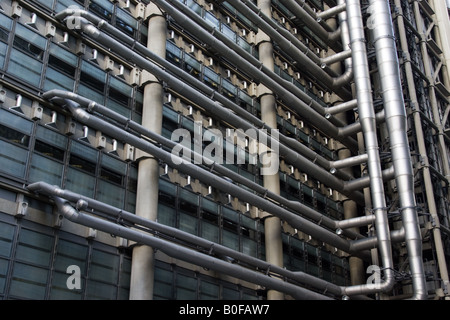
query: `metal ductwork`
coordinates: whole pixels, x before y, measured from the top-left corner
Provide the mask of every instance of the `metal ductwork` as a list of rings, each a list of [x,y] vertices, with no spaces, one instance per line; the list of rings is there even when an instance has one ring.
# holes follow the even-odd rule
[[[362,219],[357,219],[358,222],[334,220],[299,202],[289,200],[268,190],[259,184],[249,180],[233,171],[220,164],[215,163],[212,165],[208,165],[203,156],[192,151],[194,159],[199,159],[201,163],[211,168],[211,170],[222,176],[230,178],[234,182],[246,186],[261,196],[272,200],[308,218],[321,223],[324,226],[331,230],[344,229],[344,234],[352,239],[362,238],[362,235],[347,230],[349,225],[368,225],[373,221],[368,217],[364,218],[365,223],[360,223]],[[151,131],[121,115],[91,100],[73,93],[59,90],[52,90],[43,94],[43,98],[50,100],[59,100],[63,105],[66,99],[73,101],[88,109],[89,111],[101,114],[145,137],[171,150],[178,145],[177,143]]]
[[[79,201],[77,204],[78,209],[74,208],[68,201],[54,195],[53,199],[58,209],[59,213],[69,220],[78,224],[131,240],[157,249],[172,257],[197,265],[253,283],[278,290],[289,294],[296,299],[311,300],[332,300],[328,297],[311,291],[298,286],[248,269],[224,260],[218,259],[206,254],[167,241],[140,231],[128,228],[109,221],[86,214],[80,210],[87,204],[83,201]]]
[[[289,281],[313,287],[318,291],[325,292],[338,297],[342,295],[342,288],[336,285],[303,272],[293,272],[270,264],[264,261],[231,249],[225,246],[218,244],[184,231],[140,217],[132,213],[116,208],[112,206],[67,190],[63,190],[58,187],[50,185],[44,182],[39,182],[28,185],[27,189],[35,193],[48,196],[54,200],[57,205],[65,202],[69,202],[73,204],[84,204],[89,208],[107,215],[106,220],[117,221],[124,227],[127,222],[130,229],[132,227],[138,229],[139,226],[146,228],[147,233],[157,234],[159,238],[175,243],[178,241],[187,244],[187,247],[192,246],[199,248],[208,253],[208,260],[231,260],[235,263],[245,264],[263,272],[270,272],[271,279],[278,280],[276,277],[283,277],[285,281]],[[65,217],[72,221],[83,225],[90,226],[85,224],[84,220],[74,220],[73,217],[72,205],[68,204],[65,209],[58,206],[58,208]],[[303,298],[330,298],[324,295],[317,295],[306,290],[298,292],[304,295]],[[155,247],[171,256],[185,261],[186,257],[182,254],[171,255],[174,253],[164,251],[164,245]],[[127,239],[132,240],[128,234],[121,234]],[[235,275],[234,271],[230,269],[230,275]],[[100,230],[105,231],[103,224],[99,223],[102,225]],[[77,215],[86,215],[78,211]],[[108,223],[108,227],[112,227],[112,223]],[[267,285],[258,282],[254,284]],[[194,251],[193,249],[185,249],[187,250]],[[115,236],[120,234],[113,233]]]
[[[422,259],[422,241],[415,200],[414,181],[407,133],[406,114],[389,2],[384,0],[371,0],[367,12],[376,25],[365,26],[360,0],[338,0],[336,6],[319,13],[296,1],[279,1],[319,38],[336,53],[326,58],[320,58],[304,44],[268,16],[264,15],[252,1],[227,1],[241,12],[297,63],[303,66],[307,75],[317,78],[317,82],[336,94],[337,105],[324,107],[293,84],[282,79],[258,60],[218,31],[181,2],[173,0],[152,2],[188,31],[194,34],[209,48],[230,60],[256,83],[266,86],[276,97],[319,131],[337,140],[356,156],[333,161],[327,159],[298,141],[283,135],[279,135],[279,154],[287,162],[362,206],[366,206],[367,215],[340,221],[335,220],[300,202],[289,200],[217,163],[210,163],[194,151],[195,159],[202,159],[200,166],[171,153],[176,143],[85,97],[67,91],[53,90],[43,93],[42,98],[60,105],[77,121],[121,141],[128,143],[172,167],[225,193],[231,195],[283,220],[292,227],[353,256],[370,262],[370,249],[376,249],[372,254],[380,258],[383,277],[380,283],[339,286],[302,272],[293,272],[183,231],[148,220],[89,198],[40,182],[27,186],[30,191],[47,195],[53,199],[60,213],[73,222],[150,246],[172,257],[288,294],[297,299],[330,299],[330,296],[354,298],[391,291],[396,283],[392,244],[396,242],[405,242],[413,287],[413,299],[427,299],[427,286]],[[84,10],[68,9],[56,15],[56,19],[69,21],[75,14],[80,23],[77,27],[83,34],[139,68],[144,69],[178,93],[235,128],[268,130],[263,134],[267,141],[273,136],[267,133],[274,130],[261,120],[204,83],[155,54],[105,21]],[[377,113],[374,106],[371,77],[367,52],[366,31],[371,33],[377,65],[384,109]],[[391,231],[384,182],[395,179],[399,211],[402,219],[400,228]],[[381,157],[377,127],[381,123],[385,124],[389,139],[391,166],[384,170]],[[357,121],[344,126],[342,118],[335,115],[353,111],[357,112]],[[367,175],[356,178],[345,169],[366,164]],[[340,27],[333,29],[323,20],[335,17]],[[344,70],[340,75],[328,66],[339,62]],[[369,235],[365,236],[353,230],[358,227],[369,227]],[[93,211],[91,215],[81,212],[89,206]],[[125,220],[122,225],[117,223],[117,216]],[[303,284],[323,294],[303,288]],[[229,263],[225,258],[233,259],[237,263]],[[356,142],[355,135],[364,141]],[[266,275],[260,270],[271,270]],[[355,97],[350,92],[352,87]]]
[[[110,136],[133,145],[141,150],[150,154],[163,161],[172,167],[201,181],[208,181],[209,185],[233,196],[241,199],[284,220],[294,227],[309,234],[314,237],[327,243],[331,243],[336,247],[346,252],[350,251],[350,241],[343,238],[338,235],[333,231],[327,230],[313,222],[297,215],[296,215],[273,202],[263,198],[234,184],[229,181],[206,170],[184,159],[173,155],[171,152],[164,150],[145,139],[134,135],[118,127],[92,115],[80,108],[78,104],[70,100],[65,100],[65,107],[70,111],[74,119],[90,127],[95,128]]]
[[[389,134],[389,141],[400,205],[399,206],[402,216],[409,262],[413,285],[414,293],[413,299],[424,299],[428,296],[422,259],[422,241],[414,194],[414,182],[409,145],[406,129],[406,113],[400,76],[399,66],[389,3],[383,0],[371,0],[369,9],[370,17],[377,25],[371,29],[375,49],[380,78],[385,114],[385,119]]]
[[[224,122],[232,123],[238,128],[248,129],[253,127],[249,127],[249,123],[223,107],[218,103],[208,97],[201,94],[189,85],[169,73],[149,60],[127,47],[111,37],[101,32],[86,20],[80,26],[84,33],[88,35],[100,43],[110,48],[117,53],[163,80],[171,87],[177,88],[177,92],[196,102],[208,111],[221,117]],[[318,166],[314,162],[321,157],[308,158],[294,151],[280,143],[280,154],[290,163],[295,166],[301,167],[303,171],[314,177],[320,181],[324,181],[327,185],[360,203],[364,202],[362,194],[353,190],[349,193],[346,186],[346,182],[330,173],[331,166],[330,162],[323,161],[328,170]],[[285,142],[290,145],[300,146],[291,139],[286,139]],[[302,151],[308,152],[309,157],[317,154],[310,154],[303,145]],[[104,25],[107,23],[100,20],[99,25]],[[330,124],[324,117],[319,118]],[[310,113],[313,110],[309,109]]]

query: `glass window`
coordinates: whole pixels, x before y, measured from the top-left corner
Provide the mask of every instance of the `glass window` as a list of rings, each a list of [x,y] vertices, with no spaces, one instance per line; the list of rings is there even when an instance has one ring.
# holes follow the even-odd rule
[[[59,133],[47,128],[39,125],[36,131],[36,139],[57,147],[61,149],[66,149],[68,141],[67,137]]]
[[[199,294],[199,299],[208,300],[214,299],[218,299],[219,297],[219,286],[216,284],[203,280],[202,279],[200,283]]]
[[[87,286],[86,293],[86,298],[90,300],[113,300],[117,299],[117,286],[96,281],[91,280]]]
[[[13,272],[10,289],[9,292],[11,296],[16,297],[32,299],[37,300],[41,300],[45,299],[46,290],[48,279],[48,269],[41,268],[16,262],[14,263]]]
[[[28,151],[22,148],[16,146],[12,144],[0,140],[0,171],[2,171],[9,174],[20,178],[24,178],[27,158],[28,158]]]
[[[57,4],[56,7],[55,12],[59,12],[69,7],[70,6],[76,6],[80,8],[81,8],[80,4],[73,0],[57,0]]]
[[[138,27],[138,23],[136,19],[132,16],[123,10],[119,8],[118,7],[116,14],[116,26],[130,36],[134,36],[134,32]]]
[[[94,197],[95,179],[92,175],[87,174],[69,167],[67,171],[65,188],[77,193],[93,198]]]
[[[125,195],[125,189],[121,187],[105,181],[99,179],[98,183],[97,200],[107,203],[115,207],[119,208],[123,208]]]
[[[69,91],[73,91],[75,82],[74,79],[76,71],[77,61],[78,60],[77,56],[58,46],[52,43],[49,50],[48,69],[46,75],[46,79],[44,85],[44,90],[49,90],[57,88],[61,89],[65,89]]]
[[[0,223],[0,256],[9,257],[11,253],[12,243],[15,230],[15,226],[8,224],[4,223]]]
[[[44,90],[47,91],[54,89],[58,89],[65,90],[72,92],[74,90],[74,86],[75,82],[73,78],[69,77],[58,71],[52,68],[48,68],[46,74],[46,78],[44,84]]]
[[[171,271],[167,270],[157,267],[155,267],[154,286],[154,296],[161,299],[173,299],[172,287],[173,283],[173,274]]]
[[[11,30],[12,24],[12,19],[0,12],[0,30],[1,28],[0,35],[1,33],[0,39],[6,41],[7,43],[9,31]],[[6,38],[5,36],[6,34]]]
[[[158,203],[158,221],[159,223],[173,227],[176,227],[176,211],[174,208]]]
[[[0,257],[0,294],[4,294],[5,291],[6,277],[8,270],[9,265],[9,261],[5,259],[1,259]]]
[[[107,0],[91,0],[89,5],[89,9],[93,12],[97,14],[104,19],[109,22],[111,22],[112,14],[114,7],[113,3]]]
[[[179,219],[179,228],[182,230],[192,234],[197,235],[198,229],[197,224],[198,220],[197,218],[187,214],[180,212]]]
[[[178,66],[181,64],[182,54],[182,50],[173,43],[172,41],[168,40],[167,39],[166,46],[166,52],[167,60]]]
[[[102,70],[95,66],[83,60],[81,68],[80,81],[78,93],[83,96],[88,97],[93,100],[99,103],[104,104],[105,96],[104,92],[106,84],[106,73]]]
[[[8,67],[8,72],[35,86],[39,86],[40,81],[42,72],[43,66],[42,62],[32,58],[18,50],[13,48],[12,50]]]
[[[116,100],[116,101],[125,105],[128,106],[129,100],[132,96],[133,92],[133,88],[126,83],[127,82],[122,81],[117,78],[113,77],[110,77],[109,96],[109,98]]]
[[[237,38],[236,33],[228,26],[224,24],[221,24],[221,30],[223,34],[234,42],[236,42]]]
[[[30,182],[34,182],[43,181],[48,183],[54,185],[60,186],[61,184],[64,167],[63,164],[47,158],[37,154],[33,154],[32,156],[30,172],[29,179]]]
[[[205,11],[205,15],[204,19],[211,25],[218,29],[220,28],[220,23],[218,19],[210,12],[209,11]]]
[[[11,142],[28,147],[30,138],[28,135],[23,134],[23,133],[10,128],[0,124],[0,137],[2,137]]]
[[[53,247],[53,237],[37,232],[30,230],[21,228],[19,236],[18,246],[16,252],[16,259],[26,262],[31,263],[42,266],[49,266]]]
[[[39,60],[43,59],[44,50],[46,46],[46,39],[40,35],[28,28],[18,23],[16,26],[14,42],[14,47],[21,50],[26,53],[35,58]]]
[[[59,271],[66,272],[68,266],[72,265],[76,265],[79,267],[82,274],[85,272],[88,255],[88,248],[87,246],[72,242],[64,239],[60,239],[57,244],[56,251],[56,255],[54,265],[55,270]]]
[[[197,281],[195,278],[186,276],[181,274],[177,274],[176,277],[176,299],[179,300],[190,300],[197,299],[196,293],[197,289]]]
[[[196,76],[198,77],[201,72],[201,64],[195,58],[188,54],[185,54],[184,56],[185,66],[185,70],[191,74],[191,75]]]
[[[5,60],[6,53],[8,45],[6,43],[0,42],[0,69],[3,69]],[[0,27],[0,37],[1,35],[1,31],[2,29]]]
[[[119,264],[119,256],[110,253],[104,252],[93,248],[89,274],[89,278],[109,283],[117,283],[118,278]]]
[[[186,3],[186,4],[190,9],[196,13],[201,16],[202,12],[202,8],[196,1],[192,0],[187,0]]]
[[[207,67],[204,67],[204,81],[210,86],[214,88],[218,88],[220,80],[220,76],[211,69]]]

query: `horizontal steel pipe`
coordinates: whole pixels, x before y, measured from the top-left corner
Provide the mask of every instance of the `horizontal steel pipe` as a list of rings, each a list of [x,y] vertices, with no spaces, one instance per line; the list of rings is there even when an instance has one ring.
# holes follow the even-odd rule
[[[226,122],[233,121],[237,124],[239,128],[248,128],[248,123],[235,115],[234,113],[221,107],[218,103],[211,100],[175,77],[172,76],[163,69],[157,66],[150,61],[126,46],[100,31],[87,21],[80,21],[80,28],[88,35],[94,39],[110,48],[130,61],[133,62],[167,82],[168,85],[177,88],[178,93],[194,101],[196,101],[204,108],[208,108],[210,112],[220,115],[221,119]],[[342,193],[360,203],[364,202],[362,194],[353,192],[348,193],[346,189],[344,181],[335,177],[326,170],[321,168],[301,155],[285,148],[282,150],[286,151],[285,158],[288,162],[296,166],[301,165],[302,171],[306,172],[320,181],[324,182],[330,187]],[[284,145],[280,145],[281,151]]]
[[[94,116],[81,109],[78,104],[70,100],[66,100],[66,106],[72,114],[73,118],[86,125],[101,131],[106,134],[116,139],[130,144],[141,150],[150,154],[163,161],[172,167],[201,181],[205,181],[211,186],[249,203],[282,219],[288,223],[293,227],[310,235],[315,238],[332,245],[346,252],[350,247],[350,242],[345,239],[307,219],[296,215],[275,203],[274,203],[240,187],[200,167],[156,146],[144,139],[131,134],[116,126]],[[355,255],[360,255],[360,253],[355,253]]]
[[[307,217],[315,221],[320,221],[322,225],[331,229],[337,229],[336,225],[337,221],[325,216],[317,211],[297,201],[289,200],[275,193],[268,190],[259,184],[254,182],[231,170],[220,164],[215,163],[210,165],[204,160],[203,155],[198,154],[194,151],[188,150],[191,152],[194,159],[202,159],[201,163],[210,168],[211,171],[214,171],[221,175],[229,178],[235,182],[243,185],[256,192],[260,195],[272,200],[292,210],[297,213]],[[177,143],[147,129],[135,122],[115,112],[110,109],[80,95],[70,92],[55,89],[44,93],[42,97],[49,100],[57,98],[61,98],[64,104],[65,98],[73,101],[89,109],[90,112],[95,112],[105,116],[115,121],[161,145],[171,149],[179,145]],[[361,235],[347,230],[344,234],[352,239],[362,238]]]
[[[73,203],[77,203],[83,200],[87,205],[87,207],[104,213],[118,222],[127,221],[135,225],[144,226],[160,236],[165,235],[169,237],[184,241],[189,245],[201,247],[211,255],[215,255],[223,258],[228,257],[233,259],[238,263],[243,263],[257,268],[262,271],[266,270],[290,280],[306,285],[311,286],[318,290],[340,296],[342,293],[340,287],[331,283],[303,272],[293,272],[240,252],[189,233],[136,215],[99,201],[70,191],[61,189],[44,182],[36,182],[27,187],[30,191],[40,194],[44,194],[50,197],[56,197],[64,199]]]
[[[125,227],[81,212],[72,207],[72,205],[65,200],[58,197],[53,197],[59,212],[59,213],[69,220],[75,223],[98,230],[158,249],[171,257],[210,269],[233,277],[280,291],[288,294],[297,299],[312,300],[333,300],[329,297],[269,276],[258,272],[252,271],[241,266],[227,262],[193,250],[169,242],[137,230],[130,229]]]

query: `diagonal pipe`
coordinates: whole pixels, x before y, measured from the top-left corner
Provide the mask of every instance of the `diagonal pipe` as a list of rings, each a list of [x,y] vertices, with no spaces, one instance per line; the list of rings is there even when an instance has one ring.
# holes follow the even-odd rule
[[[172,257],[222,273],[227,274],[236,278],[284,292],[292,296],[297,299],[312,300],[332,300],[330,297],[317,293],[293,284],[245,268],[188,248],[164,240],[137,230],[130,229],[112,222],[92,216],[74,208],[68,201],[58,197],[53,197],[59,213],[72,222],[98,230],[158,249],[163,252]]]
[[[243,263],[254,267],[262,271],[267,270],[284,278],[301,284],[313,287],[322,292],[326,292],[338,296],[342,295],[341,288],[334,284],[303,272],[294,272],[277,266],[214,242],[205,239],[179,229],[162,224],[136,215],[99,201],[49,184],[44,182],[38,182],[28,185],[27,189],[35,193],[43,194],[52,198],[59,198],[64,199],[72,203],[80,203],[80,201],[84,201],[90,209],[104,213],[109,217],[120,223],[125,222],[129,222],[136,226],[142,226],[161,237],[164,235],[170,238],[174,238],[203,249],[210,255],[215,255],[218,257],[229,257],[233,259],[238,263]]]
[[[204,160],[203,155],[198,154],[194,151],[188,150],[188,152],[193,152],[193,158],[211,168],[210,170],[216,172],[221,175],[229,178],[235,182],[245,186],[265,197],[315,221],[319,222],[324,226],[332,230],[335,230],[342,227],[339,221],[334,220],[303,204],[301,202],[289,200],[248,179],[220,164],[208,165],[209,162]],[[88,108],[89,112],[99,113],[136,132],[163,146],[172,150],[177,146],[177,143],[162,136],[115,112],[110,109],[91,100],[74,93],[55,89],[43,93],[42,98],[49,100],[53,100],[56,98],[62,99],[63,104],[65,99],[73,101],[84,107]],[[346,230],[344,234],[352,239],[357,239],[362,237],[362,235]]]

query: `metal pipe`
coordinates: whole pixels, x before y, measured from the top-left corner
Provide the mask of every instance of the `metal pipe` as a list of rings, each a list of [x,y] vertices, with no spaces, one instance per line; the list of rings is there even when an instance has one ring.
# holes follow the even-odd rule
[[[400,205],[405,233],[405,240],[408,252],[408,256],[413,283],[414,295],[413,299],[425,299],[427,295],[427,289],[422,259],[422,242],[414,195],[414,180],[407,134],[406,129],[406,111],[404,105],[403,94],[398,65],[399,65],[390,9],[388,2],[383,0],[370,0],[370,7],[371,19],[376,22],[376,27],[372,28],[373,42],[375,49],[386,116],[386,124],[388,129],[393,163]]]
[[[344,2],[333,7],[320,12],[316,14],[316,21],[319,22],[326,19],[330,18],[341,12],[345,11],[346,9],[346,3]]]
[[[230,178],[234,182],[245,186],[260,195],[284,206],[300,214],[320,223],[324,226],[332,230],[337,229],[336,225],[337,221],[330,218],[320,213],[312,208],[297,201],[289,200],[271,191],[257,183],[250,180],[220,164],[209,165],[204,159],[203,155],[197,154],[195,150],[188,150],[193,153],[192,157],[206,166],[209,166],[211,172],[215,171],[222,176]],[[70,92],[54,89],[43,93],[42,98],[50,100],[57,98],[61,98],[64,105],[64,99],[69,99],[87,108],[91,112],[97,112],[138,133],[163,146],[172,150],[178,145],[177,143],[143,127],[143,126],[115,112],[110,109],[91,100],[74,93]],[[343,234],[352,239],[363,237],[358,233],[347,231]]]
[[[177,88],[178,93],[194,101],[212,113],[220,116],[223,121],[227,122],[231,120],[238,124],[240,128],[248,128],[248,123],[229,111],[221,107],[219,103],[213,101],[208,97],[202,95],[182,81],[166,72],[166,71],[109,36],[101,32],[87,21],[80,20],[80,28],[88,35],[104,45],[112,49],[130,61],[133,62],[167,82],[168,85]],[[345,188],[345,182],[335,177],[327,171],[321,168],[301,155],[290,150],[281,144],[279,149],[285,151],[285,159],[290,163],[296,166],[301,165],[302,171],[306,172],[317,179],[324,182],[332,188],[342,193],[360,203],[362,202],[362,195],[353,191],[349,194]]]
[[[342,87],[350,81],[352,77],[352,71],[351,64],[341,76],[333,77],[320,70],[330,63],[326,59],[322,59],[318,57],[313,53],[287,30],[277,25],[271,17],[271,13],[263,14],[250,0],[231,0],[227,1],[236,8],[263,31],[294,59],[309,73],[315,77],[317,81],[324,83],[324,85],[342,94],[344,98],[349,96],[348,92],[342,91]],[[344,51],[328,58],[336,62],[347,58],[351,53]],[[182,6],[178,2],[178,7]]]
[[[448,270],[443,247],[441,232],[443,229],[438,217],[433,187],[432,178],[429,165],[425,164],[423,167],[423,176],[425,183],[425,193],[427,197],[428,210],[429,210],[433,220],[433,237],[436,248],[437,259],[439,268],[445,291],[449,284],[449,279]],[[422,126],[422,119],[419,113],[413,112],[414,125],[417,137],[417,144],[419,152],[424,160],[427,161],[427,149],[425,142],[424,134]],[[415,80],[410,59],[404,59],[404,65],[408,90],[411,101],[412,104],[417,105],[418,103]],[[400,0],[395,0],[395,3],[399,11],[399,15],[397,17],[397,22],[399,25],[399,39],[401,47],[405,53],[409,56],[408,43],[403,15],[403,11],[401,5]],[[448,114],[449,107],[447,107],[442,123],[446,123],[446,118]]]
[[[96,129],[119,140],[124,141],[152,155],[168,164],[168,165],[201,181],[207,181],[209,185],[233,196],[238,198],[281,218],[295,228],[309,234],[313,237],[322,241],[330,244],[346,252],[350,246],[349,241],[324,228],[309,220],[292,213],[284,208],[273,202],[263,198],[224,179],[200,167],[154,145],[150,142],[142,138],[131,134],[116,126],[94,116],[81,109],[78,104],[70,100],[66,100],[66,106],[70,111],[75,119],[88,126]],[[356,256],[362,253],[355,253]]]
[[[242,118],[252,123],[255,127],[270,131],[274,129],[232,101],[208,86],[206,84],[157,55],[147,48],[111,25],[105,21],[88,12],[81,10],[67,9],[56,15],[60,20],[72,14],[83,17],[97,25],[98,28],[107,32],[134,48],[139,53],[155,62],[159,66],[165,69],[158,73],[158,77],[163,79],[164,81],[169,82],[168,78],[172,76],[164,71],[169,71],[199,90],[205,93],[205,95],[219,102],[237,114],[238,116],[231,115],[227,116],[229,122],[236,127],[247,129],[248,125],[243,127]],[[298,152],[328,170],[330,169],[330,162],[306,146],[293,139],[280,134],[279,138],[282,143],[288,145],[290,149]],[[346,180],[352,179],[352,177],[343,175],[339,172],[336,174]],[[311,106],[318,103],[308,96]],[[217,108],[223,108],[216,103],[214,114]],[[281,146],[281,152],[288,150]]]
[[[357,108],[357,99],[353,99],[346,102],[342,103],[338,105],[325,108],[325,116],[328,117],[328,115],[334,115],[339,113],[344,112]]]
[[[184,247],[147,234],[141,231],[133,230],[109,221],[91,216],[76,209],[68,202],[58,197],[53,197],[59,212],[67,219],[75,223],[92,228],[142,244],[155,248],[172,257],[222,273],[227,274],[233,277],[270,288],[285,292],[297,299],[314,300],[331,300],[331,298],[311,291],[287,282],[281,281],[264,274],[247,269],[235,264],[230,263]]]
[[[120,223],[129,222],[134,225],[141,226],[148,228],[150,232],[157,233],[159,237],[165,236],[180,240],[203,249],[211,255],[215,255],[218,257],[228,257],[234,259],[235,262],[247,264],[267,273],[271,273],[289,280],[313,287],[322,292],[327,292],[338,296],[342,295],[341,288],[334,284],[303,272],[294,272],[277,266],[222,245],[194,235],[176,228],[172,227],[144,218],[91,198],[66,190],[61,189],[57,186],[53,186],[44,182],[38,182],[28,185],[27,189],[35,193],[44,194],[53,198],[55,197],[62,198],[73,203],[77,203],[80,201],[87,203],[88,208],[102,212],[113,218]]]
[[[340,30],[338,29],[332,32],[329,32],[322,27],[317,21],[317,20],[307,13],[304,8],[303,8],[293,1],[291,0],[278,0],[299,19],[313,32],[322,40],[329,45],[336,51],[339,51],[338,44],[338,39],[340,34]]]
[[[350,34],[356,90],[356,94],[358,102],[358,109],[364,137],[365,145],[368,157],[368,167],[370,179],[370,190],[372,199],[373,207],[372,211],[375,216],[375,225],[378,245],[384,270],[384,278],[382,282],[374,286],[367,284],[357,285],[345,288],[345,293],[349,295],[356,294],[366,294],[372,292],[388,291],[393,287],[394,281],[392,252],[386,205],[380,161],[378,150],[375,115],[372,99],[370,77],[366,49],[366,44],[364,38],[364,30],[360,5],[359,0],[347,0],[347,17]]]
[[[367,162],[368,158],[368,154],[362,154],[360,155],[351,157],[344,159],[333,161],[331,163],[331,167],[330,171],[333,173],[338,169],[349,167]]]
[[[263,66],[261,62],[219,32],[216,32],[215,28],[205,22],[203,29],[183,13],[174,7],[167,1],[156,0],[153,2],[163,9],[185,28],[194,34],[210,48],[215,51],[228,58],[239,68],[252,76],[254,81],[258,83],[262,83],[276,94],[278,98],[286,103],[290,107],[319,130],[336,139],[341,139],[338,135],[339,129],[316,111],[311,109],[310,105],[298,98],[293,92],[304,93],[292,84],[274,73]],[[342,142],[350,145],[355,149],[356,143],[347,137],[342,137]],[[324,71],[319,67],[322,77]],[[313,103],[313,99],[309,97],[309,101]]]

